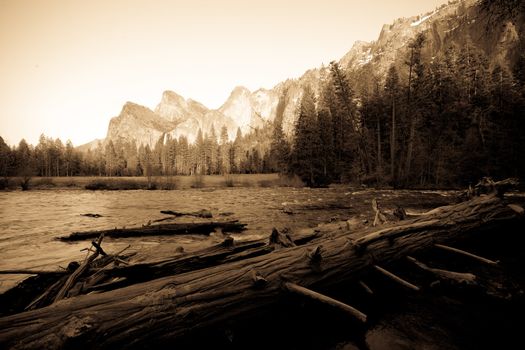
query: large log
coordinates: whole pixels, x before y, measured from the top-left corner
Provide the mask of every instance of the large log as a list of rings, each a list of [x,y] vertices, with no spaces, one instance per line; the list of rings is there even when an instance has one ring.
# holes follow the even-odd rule
[[[73,241],[91,239],[98,237],[103,234],[105,237],[120,238],[125,237],[148,236],[168,235],[187,234],[209,234],[218,228],[223,232],[239,232],[245,229],[246,224],[241,223],[236,220],[230,221],[216,221],[198,222],[176,223],[149,225],[140,227],[126,228],[118,228],[107,230],[75,232],[67,236],[58,238],[63,241]]]
[[[427,215],[406,221],[401,226],[385,226],[380,229],[368,229],[362,232],[363,236],[356,241],[350,240],[348,235],[341,235],[315,243],[283,249],[258,257],[159,279],[104,293],[67,299],[45,308],[5,317],[0,319],[0,348],[73,348],[78,346],[104,348],[116,346],[137,347],[152,346],[166,343],[200,328],[210,326],[267,308],[287,291],[287,282],[312,289],[332,287],[342,282],[357,278],[370,267],[403,258],[417,251],[433,247],[435,243],[446,243],[471,236],[486,229],[492,229],[504,223],[513,222],[519,215],[496,196],[476,197],[464,203],[440,208]]]
[[[168,258],[163,258],[134,263],[123,261],[119,256],[125,259],[138,253],[122,255],[123,251],[113,255],[108,255],[93,261],[90,267],[74,286],[73,290],[68,293],[68,297],[95,292],[102,292],[124,287],[137,283],[149,281],[157,278],[186,272],[250,258],[263,255],[291,244],[298,245],[304,244],[319,237],[334,225],[327,225],[312,229],[301,230],[290,236],[274,229],[270,237],[251,241],[235,242],[232,237],[228,237],[221,243],[189,253],[180,253]],[[49,305],[53,300],[72,271],[67,270],[51,271],[16,270],[0,271],[0,273],[27,273],[48,276],[48,279],[36,278],[29,278],[14,288],[0,295],[0,316],[4,316],[30,309],[40,308]],[[107,265],[115,261],[124,262],[115,266]],[[42,288],[48,288],[43,295]]]
[[[126,286],[133,283],[149,281],[161,277],[178,274],[231,262],[242,260],[271,253],[276,250],[298,244],[304,244],[319,237],[320,234],[314,230],[291,236],[279,232],[274,228],[269,238],[264,238],[256,240],[243,242],[235,242],[232,237],[227,237],[222,243],[190,253],[156,261],[131,264],[108,269],[103,272],[106,279],[118,277],[126,278],[126,282],[120,282],[119,286],[124,285]],[[102,289],[111,289],[112,285],[105,285]]]

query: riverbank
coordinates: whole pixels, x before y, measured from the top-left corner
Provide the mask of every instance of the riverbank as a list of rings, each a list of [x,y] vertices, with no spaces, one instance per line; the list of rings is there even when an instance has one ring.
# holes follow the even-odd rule
[[[90,190],[173,190],[197,188],[254,187],[303,187],[302,182],[298,178],[294,177],[281,176],[275,173],[270,174],[237,174],[215,175],[198,175],[186,176],[182,175],[170,176],[135,177],[107,177],[85,176],[63,177],[32,177],[29,181],[28,190],[85,189]],[[22,186],[23,178],[13,177],[7,180],[6,190],[21,190]]]

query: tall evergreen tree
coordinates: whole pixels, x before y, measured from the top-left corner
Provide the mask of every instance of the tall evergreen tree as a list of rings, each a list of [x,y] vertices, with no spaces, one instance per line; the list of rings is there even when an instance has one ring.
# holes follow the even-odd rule
[[[415,39],[409,43],[409,59],[405,62],[409,70],[407,93],[407,119],[409,122],[409,131],[405,161],[404,175],[407,179],[410,175],[416,139],[416,130],[419,118],[418,114],[421,109],[416,107],[416,103],[421,101],[414,97],[423,92],[422,90],[424,74],[424,65],[422,60],[421,53],[425,39],[424,33],[418,33]]]
[[[325,185],[330,182],[328,178],[324,177],[324,172],[321,154],[322,147],[317,119],[317,115],[315,103],[315,97],[310,87],[307,86],[304,90],[299,109],[299,113],[295,128],[294,143],[292,153],[292,170],[297,175],[309,186],[315,187]]]

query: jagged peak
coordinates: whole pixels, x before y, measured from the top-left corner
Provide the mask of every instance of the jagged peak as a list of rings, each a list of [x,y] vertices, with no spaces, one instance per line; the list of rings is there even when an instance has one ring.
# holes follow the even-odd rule
[[[251,91],[247,88],[244,86],[236,86],[232,91],[231,95],[244,94],[251,94]]]
[[[361,48],[372,44],[372,42],[369,42],[361,40],[356,40],[352,46],[351,50],[354,49],[359,49]]]
[[[233,103],[240,98],[247,99],[251,98],[251,93],[249,89],[243,86],[236,86],[232,91],[229,96],[228,98],[218,110],[223,111],[224,109],[229,107]]]
[[[175,92],[171,90],[167,90],[163,92],[162,97],[162,101],[167,101],[165,102],[172,101],[182,102],[187,100],[182,96]]]
[[[134,110],[146,110],[152,112],[150,109],[142,105],[135,103],[136,102],[127,101],[122,108],[121,114],[125,112],[130,112]]]
[[[187,105],[191,105],[199,107],[207,110],[208,109],[205,105],[200,102],[190,98],[189,98],[185,101],[189,104]]]
[[[163,92],[163,96],[170,97],[184,98],[181,95],[177,93],[172,90],[166,90]]]

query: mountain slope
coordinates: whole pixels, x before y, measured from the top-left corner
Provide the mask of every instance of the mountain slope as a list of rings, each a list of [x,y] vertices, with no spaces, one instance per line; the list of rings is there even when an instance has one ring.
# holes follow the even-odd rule
[[[106,140],[111,140],[115,141],[121,139],[126,141],[134,139],[139,143],[153,145],[163,134],[168,133],[175,129],[177,124],[160,116],[149,109],[145,107],[128,101],[123,107],[119,115],[111,119],[108,129]]]
[[[339,60],[339,64],[348,73],[356,92],[369,91],[379,82],[383,81],[390,66],[393,64],[399,67],[404,66],[408,56],[408,43],[419,33],[424,33],[426,38],[423,49],[424,61],[430,61],[442,54],[451,46],[458,48],[472,47],[483,51],[492,65],[498,64],[510,69],[520,52],[519,48],[523,39],[524,23],[522,14],[495,16],[483,9],[476,0],[451,1],[434,10],[419,16],[397,19],[391,24],[384,25],[377,40],[371,43],[359,41]],[[173,137],[186,136],[190,141],[194,141],[199,129],[208,134],[213,126],[217,135],[221,128],[226,125],[230,139],[234,138],[238,127],[245,135],[255,128],[270,124],[277,117],[279,101],[283,102],[280,116],[285,134],[292,135],[296,119],[297,111],[304,87],[309,85],[317,96],[330,71],[325,66],[307,71],[299,79],[290,79],[280,83],[271,89],[260,89],[252,93],[246,87],[236,87],[222,106],[216,110],[210,110],[200,103],[183,97],[171,91],[164,92],[161,99],[154,112],[144,107],[129,103],[125,105],[119,116],[111,120],[108,130],[107,139],[123,138],[128,139],[135,138],[138,144],[143,143],[152,146],[163,133],[170,133]],[[400,73],[407,70],[399,68]],[[495,11],[493,6],[490,11]]]

